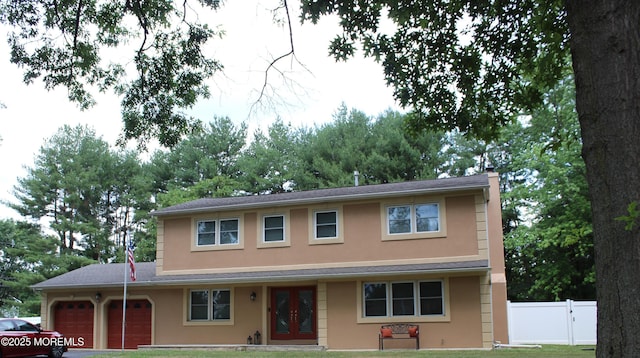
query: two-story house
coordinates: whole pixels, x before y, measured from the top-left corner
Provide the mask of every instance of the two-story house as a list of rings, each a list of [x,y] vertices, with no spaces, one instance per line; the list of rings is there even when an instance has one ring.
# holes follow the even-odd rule
[[[420,324],[420,348],[491,348],[494,341],[507,343],[506,288],[498,174],[489,173],[475,176],[251,196],[202,199],[158,210],[157,259],[155,263],[137,263],[137,281],[127,283],[126,346],[148,345],[237,344],[255,343],[256,331],[260,334],[259,343],[269,345],[291,344],[324,346],[328,349],[377,349],[380,325],[392,322]],[[32,286],[42,293],[42,326],[63,332],[69,337],[82,337],[86,348],[121,348],[123,282],[127,277],[125,264],[98,264],[85,267]],[[388,343],[389,347],[414,347],[412,342],[398,340]]]

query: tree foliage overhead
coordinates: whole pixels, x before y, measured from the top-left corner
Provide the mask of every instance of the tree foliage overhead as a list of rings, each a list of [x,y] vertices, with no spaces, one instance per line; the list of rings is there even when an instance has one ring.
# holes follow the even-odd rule
[[[173,1],[165,0],[147,1],[139,0],[117,1],[57,1],[33,0],[25,1],[1,0],[0,5],[0,23],[9,25],[13,30],[8,37],[12,62],[24,69],[24,82],[29,83],[38,78],[42,79],[47,90],[60,86],[68,88],[68,98],[84,109],[94,104],[91,87],[95,86],[101,91],[112,89],[122,97],[122,115],[124,123],[123,140],[138,139],[142,145],[156,137],[162,144],[170,146],[176,144],[182,135],[197,127],[197,121],[183,111],[194,105],[199,98],[208,97],[210,92],[204,81],[222,68],[221,64],[205,55],[204,47],[211,38],[221,35],[206,24],[198,23],[199,12],[205,9],[218,9],[221,1],[213,0]],[[130,56],[119,56],[122,62],[112,62],[114,50],[129,46]]]
[[[486,0],[481,1],[451,0],[427,1],[401,0],[362,1],[302,0],[302,20],[316,23],[323,15],[338,14],[343,32],[335,37],[329,47],[330,53],[338,60],[346,60],[360,51],[382,64],[387,84],[394,88],[394,96],[402,106],[415,110],[409,121],[414,129],[457,130],[485,139],[495,137],[499,128],[511,120],[517,111],[531,108],[541,101],[541,94],[557,81],[563,69],[568,66],[568,34],[562,2],[557,0],[521,1]]]

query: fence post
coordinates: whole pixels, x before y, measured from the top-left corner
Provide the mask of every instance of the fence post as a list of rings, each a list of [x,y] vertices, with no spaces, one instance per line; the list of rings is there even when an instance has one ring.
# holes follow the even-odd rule
[[[573,314],[573,309],[572,300],[567,298],[566,302],[566,306],[567,316],[566,315],[567,322],[568,336],[568,340],[567,344],[570,345],[575,345],[574,343]]]
[[[507,319],[509,343],[511,343],[515,336],[514,335],[514,326],[512,308],[512,302],[509,300],[507,300]],[[507,342],[503,342],[501,343],[505,343]]]

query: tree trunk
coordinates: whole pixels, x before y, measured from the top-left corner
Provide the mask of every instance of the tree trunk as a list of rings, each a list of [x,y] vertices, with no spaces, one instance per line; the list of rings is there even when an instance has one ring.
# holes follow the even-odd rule
[[[583,137],[583,157],[585,161],[592,205],[598,310],[597,357],[633,357],[640,353],[640,223],[638,219],[632,230],[625,230],[625,222],[615,219],[629,214],[627,208],[631,202],[640,200],[640,0],[566,0],[567,16],[571,34],[571,48],[576,85],[576,104]]]

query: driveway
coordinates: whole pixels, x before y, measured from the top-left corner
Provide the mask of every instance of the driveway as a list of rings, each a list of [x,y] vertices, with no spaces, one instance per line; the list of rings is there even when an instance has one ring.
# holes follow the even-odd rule
[[[63,355],[63,358],[79,358],[90,357],[98,355],[108,354],[111,353],[120,352],[120,350],[99,350],[79,349],[71,349]]]

